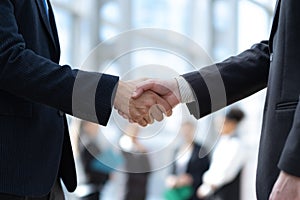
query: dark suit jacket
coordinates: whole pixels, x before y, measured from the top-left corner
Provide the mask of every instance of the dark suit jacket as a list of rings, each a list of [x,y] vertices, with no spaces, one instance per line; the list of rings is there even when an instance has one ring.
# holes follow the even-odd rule
[[[277,8],[275,14],[273,25],[269,41],[265,41],[255,45],[250,49],[237,56],[232,57],[222,62],[217,64],[218,70],[214,70],[213,66],[206,67],[198,72],[189,73],[182,76],[190,83],[198,99],[196,104],[190,104],[190,111],[194,113],[198,118],[206,115],[226,105],[224,104],[218,102],[213,105],[213,109],[211,109],[211,102],[209,89],[220,89],[221,85],[216,85],[216,80],[221,74],[226,93],[226,104],[231,104],[256,92],[268,86],[264,115],[260,146],[257,176],[257,193],[258,199],[267,200],[280,170],[283,170],[290,174],[300,177],[300,106],[299,102],[300,88],[300,58],[299,54],[300,38],[300,1],[296,0],[284,0],[277,2]],[[215,97],[223,97],[215,95]]]
[[[66,118],[63,112],[73,115],[72,102],[72,92],[76,77],[80,71],[72,69],[68,66],[59,66],[60,48],[53,13],[50,3],[49,22],[42,0],[0,0],[0,6],[0,160],[0,193],[5,193],[18,195],[41,196],[49,192],[57,177],[61,177],[69,191],[73,191],[76,186],[76,177]],[[82,102],[83,105],[95,108],[99,123],[105,125],[109,118],[111,110],[111,100],[114,96],[114,89],[118,81],[116,77],[95,73],[81,72],[81,79],[86,82],[77,88],[82,92],[91,90],[93,86],[89,80],[99,80],[96,84],[95,105],[85,105],[86,102]],[[91,115],[83,110],[76,111],[77,116],[90,120]]]
[[[193,180],[193,186],[192,184],[193,190],[193,196],[189,199],[192,200],[198,200],[196,193],[196,192],[198,188],[202,183],[202,177],[205,172],[209,169],[209,160],[208,156],[206,156],[202,158],[199,157],[199,153],[201,148],[200,144],[194,143],[194,146],[192,154],[190,159],[188,163],[186,173],[192,176]],[[177,164],[173,163],[172,168],[172,174],[176,174],[176,165]],[[202,152],[203,150],[203,149],[201,150]]]

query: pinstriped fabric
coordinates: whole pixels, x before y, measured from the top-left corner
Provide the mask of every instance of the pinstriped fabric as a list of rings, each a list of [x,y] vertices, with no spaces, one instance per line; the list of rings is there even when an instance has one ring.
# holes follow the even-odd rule
[[[70,66],[59,66],[59,53],[57,36],[54,31],[50,31],[45,22],[45,10],[42,0],[0,0],[0,6],[0,115],[0,193],[6,193],[24,196],[42,196],[48,194],[58,176],[62,178],[68,190],[73,191],[76,186],[76,178],[71,145],[65,117],[59,110],[72,115],[72,95],[74,83],[79,70],[72,70]],[[98,84],[95,99],[96,104],[90,106],[96,108],[99,124],[106,124],[109,118],[112,109],[111,104],[115,87],[118,82],[118,77],[96,73],[82,72],[101,79]],[[51,30],[56,30],[53,14],[49,12]]]

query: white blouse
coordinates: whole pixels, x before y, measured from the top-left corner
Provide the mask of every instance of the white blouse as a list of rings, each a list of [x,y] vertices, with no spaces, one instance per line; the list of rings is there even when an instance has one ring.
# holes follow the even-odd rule
[[[219,188],[226,184],[232,182],[238,174],[244,165],[246,160],[246,152],[244,146],[242,142],[239,138],[235,137],[227,136],[221,136],[221,137],[212,155],[210,167],[208,171],[204,173],[203,178],[203,182],[206,184],[212,185]]]
[[[193,150],[194,149],[191,146],[187,148],[189,149],[184,149],[183,151],[179,151],[176,156],[177,159],[175,163],[176,167],[176,175],[180,175],[185,174],[188,166],[189,161],[191,158]]]

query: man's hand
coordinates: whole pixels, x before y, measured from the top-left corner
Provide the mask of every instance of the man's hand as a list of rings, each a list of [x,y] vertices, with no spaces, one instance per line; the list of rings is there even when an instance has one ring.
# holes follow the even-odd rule
[[[142,126],[146,126],[153,123],[154,119],[158,121],[162,121],[163,119],[163,113],[169,117],[172,113],[172,108],[167,101],[166,101],[155,93],[151,91],[145,91],[139,98],[135,99],[131,99],[129,105],[129,110],[130,118]]]
[[[137,84],[135,92],[134,92],[132,97],[135,99],[140,97],[144,92],[150,90],[156,93],[169,103],[173,109],[177,104],[181,103],[180,102],[180,94],[178,86],[176,79],[161,80],[159,79],[148,79]]]
[[[114,106],[117,111],[118,109],[119,114],[123,116],[124,118],[129,119],[129,102],[131,98],[131,95],[135,88],[135,86],[134,82],[129,82],[119,81],[117,91],[116,90],[116,95],[114,101]]]
[[[274,186],[271,194],[269,199],[272,200],[280,200],[285,199],[292,200],[296,200],[300,199],[300,177],[293,176],[281,171],[279,176]]]
[[[142,126],[146,126],[149,124],[153,123],[154,119],[158,121],[163,120],[163,112],[169,117],[172,113],[172,108],[169,103],[159,96],[153,92],[149,91],[146,92],[134,99],[131,98],[132,94],[136,87],[136,84],[146,79],[141,79],[136,81],[130,81],[126,82],[120,81],[118,87],[114,103],[114,107],[118,110],[119,114],[131,122],[136,122]]]

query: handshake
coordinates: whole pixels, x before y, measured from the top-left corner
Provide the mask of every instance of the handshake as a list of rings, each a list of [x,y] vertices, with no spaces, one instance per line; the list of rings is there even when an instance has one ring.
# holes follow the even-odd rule
[[[158,121],[162,121],[164,119],[164,115],[168,116],[172,116],[172,110],[176,105],[180,103],[180,93],[177,81],[174,77],[174,79],[163,80],[159,79],[141,79],[133,81],[120,81],[117,89],[115,98],[114,103],[115,108],[121,116],[128,120],[132,123],[137,123],[142,126],[147,126],[148,124],[152,124],[154,120]]]

